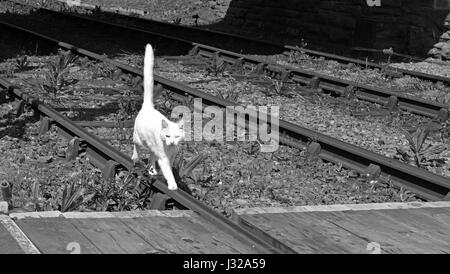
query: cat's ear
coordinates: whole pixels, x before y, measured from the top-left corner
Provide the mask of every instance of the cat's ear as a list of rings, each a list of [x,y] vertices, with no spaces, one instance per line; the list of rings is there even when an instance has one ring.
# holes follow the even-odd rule
[[[164,129],[168,127],[168,124],[166,120],[162,119],[162,122],[161,126],[162,124],[162,129]]]

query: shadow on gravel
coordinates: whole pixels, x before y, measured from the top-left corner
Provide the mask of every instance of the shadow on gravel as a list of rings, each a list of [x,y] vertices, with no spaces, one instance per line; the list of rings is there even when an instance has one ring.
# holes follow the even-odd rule
[[[6,13],[0,14],[0,20],[15,25],[31,30],[50,37],[99,54],[105,54],[110,58],[114,58],[124,54],[130,54],[143,55],[146,43],[150,43],[154,46],[155,54],[159,56],[184,55],[188,53],[192,46],[182,43],[176,42],[152,35],[146,35],[141,33],[125,31],[120,28],[111,27],[75,18],[71,19],[67,17],[60,16],[39,11],[32,11],[26,14]],[[56,52],[58,46],[33,35],[22,32],[4,25],[0,24],[0,61],[10,58],[15,58],[21,54],[36,55],[42,55]]]
[[[6,117],[1,117],[4,119],[6,118],[6,121],[2,122],[0,122],[0,128],[4,128],[5,129],[0,129],[0,139],[6,136],[17,138],[22,138],[25,133],[27,126],[28,123],[33,123],[39,120],[36,117],[32,116],[23,116],[16,119],[15,120],[15,115],[11,113],[7,113]]]
[[[10,58],[17,58],[18,56],[27,55],[41,56],[48,55],[52,53],[56,52],[57,47],[53,44],[48,43],[41,40],[31,39],[29,35],[12,29],[0,24],[0,62],[4,62],[6,60]],[[4,19],[1,16],[0,19]]]

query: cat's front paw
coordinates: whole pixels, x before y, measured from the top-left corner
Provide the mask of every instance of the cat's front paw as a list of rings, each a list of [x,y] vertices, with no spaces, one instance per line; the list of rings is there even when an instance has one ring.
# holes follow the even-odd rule
[[[168,189],[171,190],[177,190],[178,188],[176,183],[169,183],[168,185]]]

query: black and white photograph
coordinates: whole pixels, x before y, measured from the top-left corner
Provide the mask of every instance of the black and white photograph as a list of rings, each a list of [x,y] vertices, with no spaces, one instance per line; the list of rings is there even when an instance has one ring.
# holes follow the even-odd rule
[[[375,254],[450,254],[450,0],[24,0],[0,0],[0,254],[147,254],[146,264],[181,272],[266,272],[313,261],[287,254],[363,254],[371,258],[383,258]]]

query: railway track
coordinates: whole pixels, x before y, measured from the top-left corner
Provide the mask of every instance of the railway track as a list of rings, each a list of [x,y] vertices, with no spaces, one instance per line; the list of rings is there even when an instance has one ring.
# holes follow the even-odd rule
[[[287,54],[291,51],[301,51],[313,57],[321,57],[330,60],[336,61],[343,64],[352,64],[363,67],[373,69],[386,70],[386,65],[335,54],[289,45],[285,45],[277,43],[260,40],[233,34],[196,27],[192,27],[174,24],[136,17],[132,17],[123,12],[107,8],[80,3],[79,7],[85,9],[96,12],[103,11],[107,14],[114,12],[114,17],[118,17],[122,19],[121,24],[129,24],[132,19],[141,29],[150,30],[154,33],[171,36],[175,35],[177,37],[188,40],[206,44],[210,44],[217,40],[215,45],[227,49],[246,53],[253,51],[258,48],[257,54],[267,54],[277,52]],[[450,78],[416,71],[397,68],[389,66],[389,74],[394,77],[401,77],[407,75],[431,82],[441,82],[445,84],[450,84]],[[50,9],[40,8],[49,12],[56,12]],[[74,16],[74,14],[68,13],[63,13],[67,15]],[[235,45],[239,45],[238,49]]]
[[[448,119],[449,106],[444,104],[412,96],[389,90],[337,78],[311,71],[277,64],[268,62],[259,58],[241,54],[227,50],[198,43],[182,38],[171,36],[160,31],[150,31],[118,24],[77,14],[63,12],[63,13],[48,9],[41,8],[42,11],[61,16],[69,16],[74,19],[85,20],[148,35],[161,37],[191,47],[190,55],[194,57],[199,56],[208,58],[212,58],[216,56],[223,59],[226,63],[240,67],[247,68],[252,68],[257,73],[284,81],[290,80],[302,86],[303,88],[313,90],[317,92],[326,92],[334,95],[348,97],[355,97],[361,100],[382,105],[390,110],[394,110],[397,108],[443,122]],[[342,61],[351,62],[365,62],[365,61],[342,57]],[[296,47],[288,46],[283,46],[284,49],[295,50],[304,50]],[[157,22],[154,24],[161,24],[175,27],[179,26],[166,23]],[[319,56],[322,52],[309,51],[312,55]],[[322,53],[332,58],[337,58],[340,56]],[[185,26],[180,26],[184,29],[191,29]],[[225,34],[219,32],[215,35]],[[444,82],[445,78],[438,81]],[[200,31],[200,29],[194,28],[194,30]],[[187,38],[185,33],[183,37]],[[236,39],[240,38],[245,39],[238,36]]]
[[[441,200],[450,198],[450,179],[375,153],[366,150],[286,121],[279,120],[280,142],[289,146],[303,149],[307,146],[307,150],[310,155],[319,157],[323,160],[339,164],[346,168],[354,170],[373,179],[381,176],[389,179],[398,186],[404,187],[410,190],[420,197],[427,200]],[[107,63],[116,67],[123,73],[130,74],[132,78],[142,79],[142,70],[132,67],[87,50],[29,30],[4,22],[0,22],[1,24],[55,44],[76,54]],[[191,96],[195,98],[201,98],[204,105],[213,105],[225,108],[227,106],[237,106],[237,104],[192,88],[180,83],[155,75],[154,80],[156,85],[179,97]],[[118,158],[118,163],[128,167],[131,162]],[[165,190],[165,186],[159,184],[159,190]],[[170,192],[170,195],[177,195]],[[310,143],[310,139],[315,141]]]
[[[71,145],[67,153],[72,156],[78,154],[81,146],[85,147],[86,151],[91,163],[98,168],[102,170],[104,176],[113,176],[118,170],[123,169],[130,170],[134,167],[131,158],[125,155],[87,131],[51,107],[41,102],[37,99],[27,94],[15,87],[5,79],[0,78],[0,92],[1,98],[18,99],[20,102],[17,108],[17,115],[21,115],[25,105],[31,106],[35,115],[41,118],[40,134],[45,133],[51,125],[57,126],[59,133],[73,144],[72,140],[76,140],[77,145]],[[238,225],[194,198],[182,190],[174,191],[169,191],[166,185],[159,179],[157,179],[151,184],[162,193],[169,196],[184,207],[195,212],[208,221],[216,225],[219,229],[224,231],[252,247],[256,251],[264,253],[294,253],[294,251],[289,247],[275,239],[267,243],[267,238],[256,236],[246,230],[242,226]]]

